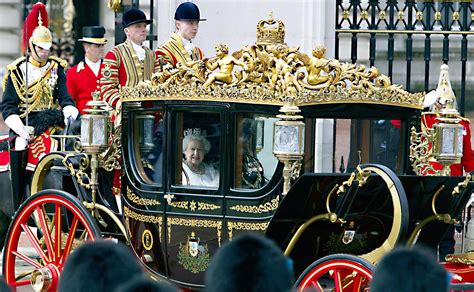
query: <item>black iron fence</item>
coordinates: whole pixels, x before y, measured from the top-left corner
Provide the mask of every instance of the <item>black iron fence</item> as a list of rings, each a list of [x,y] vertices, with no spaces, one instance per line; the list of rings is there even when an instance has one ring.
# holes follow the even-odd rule
[[[408,91],[423,90],[427,91],[433,88],[432,84],[441,63],[450,64],[450,68],[453,84],[458,100],[461,114],[465,115],[467,91],[474,92],[468,88],[467,83],[469,64],[473,59],[469,51],[469,40],[474,33],[471,29],[474,22],[473,2],[469,1],[420,1],[410,0],[406,1],[386,0],[336,0],[336,29],[335,56],[338,60],[344,47],[339,45],[343,39],[350,42],[350,62],[357,62],[362,50],[368,51],[368,65],[386,66],[386,74],[393,78],[397,70],[406,75],[405,80],[401,80]],[[413,75],[414,70],[419,70],[422,66],[424,73],[417,77]],[[417,80],[422,82],[422,86],[414,84]],[[360,48],[367,44],[368,48]]]

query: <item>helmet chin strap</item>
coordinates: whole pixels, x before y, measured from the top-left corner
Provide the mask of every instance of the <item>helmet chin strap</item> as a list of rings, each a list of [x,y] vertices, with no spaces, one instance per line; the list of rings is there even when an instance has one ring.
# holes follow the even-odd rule
[[[37,64],[34,65],[36,65],[43,66],[46,62],[48,60],[41,60],[41,59],[38,55],[36,49],[37,46],[32,43],[30,45],[30,49],[31,55],[30,55],[34,62],[35,60]]]

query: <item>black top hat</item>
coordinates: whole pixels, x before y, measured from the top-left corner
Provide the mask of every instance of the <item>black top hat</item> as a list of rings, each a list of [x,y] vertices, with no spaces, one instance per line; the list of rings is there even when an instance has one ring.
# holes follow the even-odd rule
[[[102,26],[85,26],[86,27],[83,27],[82,35],[83,33],[82,38],[77,41],[88,43],[97,44],[103,45],[102,44],[107,44],[107,39],[104,38],[105,32],[105,28]]]
[[[149,24],[153,23],[153,20],[147,19],[143,11],[140,10],[135,8],[132,8],[128,10],[123,14],[122,23],[124,28],[136,23],[144,23]]]
[[[184,2],[177,7],[175,14],[175,20],[179,20],[188,21],[190,20],[195,21],[204,21],[207,19],[200,19],[200,13],[199,9],[197,5],[191,2]]]

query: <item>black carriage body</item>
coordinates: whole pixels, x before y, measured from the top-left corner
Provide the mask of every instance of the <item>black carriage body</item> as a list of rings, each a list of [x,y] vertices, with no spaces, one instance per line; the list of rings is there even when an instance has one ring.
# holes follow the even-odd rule
[[[282,197],[282,164],[278,163],[264,186],[255,188],[240,188],[235,185],[236,175],[243,170],[238,158],[240,117],[275,117],[278,113],[279,106],[214,101],[162,100],[158,97],[148,101],[124,103],[122,127],[123,131],[124,158],[122,188],[124,203],[124,212],[133,247],[138,256],[149,269],[184,286],[197,287],[202,286],[204,272],[212,256],[220,246],[242,232],[260,232],[273,239],[285,250],[299,226],[315,215],[327,213],[326,200],[335,184],[340,184],[349,179],[351,173],[314,173],[314,159],[311,154],[305,157],[302,168],[305,173],[296,181],[287,195]],[[391,205],[390,194],[380,178],[373,178],[367,186],[352,189],[352,194],[355,198],[350,205],[334,195],[330,201],[331,209],[348,220],[357,221],[358,234],[351,245],[340,244],[340,239],[348,227],[343,224],[323,220],[314,225],[305,233],[289,255],[294,259],[297,275],[315,260],[325,255],[341,252],[363,255],[382,245],[390,234],[394,211]],[[422,177],[411,175],[407,152],[403,152],[396,171],[407,193],[408,201],[402,198],[402,208],[396,210],[403,213],[396,239],[397,243],[406,242],[417,223],[432,215],[431,201],[437,188],[444,184],[446,189],[436,202],[440,213],[459,214],[466,199],[465,194],[454,200],[450,200],[450,190],[464,178],[436,177]],[[176,169],[181,160],[182,148],[177,141],[181,141],[183,130],[188,127],[186,117],[196,120],[193,127],[216,128],[219,123],[219,134],[211,144],[218,149],[220,180],[217,188],[194,187],[176,183],[180,176]],[[307,127],[305,139],[309,152],[314,152],[315,122],[319,118],[350,119],[353,123],[395,119],[401,121],[402,141],[401,149],[408,149],[409,128],[418,124],[421,110],[403,107],[356,103],[305,106],[301,108]],[[143,151],[143,141],[138,134],[146,136],[142,121],[145,115],[155,124],[148,127],[161,142],[162,161],[160,165],[163,171],[159,182],[147,170],[151,150]],[[195,257],[190,256],[189,248],[194,242],[198,242],[199,255]],[[427,241],[440,239],[438,232],[436,236],[427,236]],[[363,235],[363,241],[356,238]]]
[[[264,115],[274,117],[278,112],[278,107],[214,102],[153,101],[145,107],[124,106],[123,124],[124,134],[124,145],[131,145],[124,149],[123,186],[124,210],[132,240],[132,245],[140,258],[150,269],[179,283],[187,286],[202,285],[204,272],[212,256],[220,246],[241,232],[251,231],[264,232],[280,202],[282,166],[275,163],[275,169],[264,186],[256,189],[244,188],[236,188],[233,180],[234,170],[243,167],[235,159],[238,130],[236,124],[239,117],[249,115]],[[211,123],[219,123],[218,143],[211,142],[218,149],[220,179],[218,188],[193,187],[176,183],[176,160],[181,161],[180,149],[176,144],[183,130],[183,113],[197,120],[194,122],[202,127],[217,127]],[[155,112],[163,113],[160,128],[162,140],[162,163],[163,171],[160,181],[152,181],[153,175],[147,175],[146,166],[140,165],[140,151],[133,146],[136,135],[136,122],[142,115],[150,115]],[[192,232],[202,248],[201,258],[197,260],[186,254]],[[210,122],[205,119],[210,117],[216,118]]]

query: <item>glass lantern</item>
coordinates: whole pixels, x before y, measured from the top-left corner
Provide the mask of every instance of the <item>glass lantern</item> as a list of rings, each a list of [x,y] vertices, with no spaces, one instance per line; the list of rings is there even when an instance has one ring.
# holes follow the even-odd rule
[[[304,146],[305,124],[301,119],[304,118],[297,113],[301,112],[297,106],[285,105],[280,110],[281,114],[276,116],[282,120],[280,120],[274,123],[273,134],[273,154],[277,157],[280,162],[284,163],[283,174],[284,183],[283,184],[283,195],[286,195],[290,188],[290,183],[291,179],[298,175],[300,170],[301,164],[304,154]]]
[[[461,159],[463,155],[463,134],[464,128],[461,124],[455,123],[447,123],[441,122],[434,125],[433,126],[435,141],[433,145],[433,155],[435,159],[439,162],[443,164],[453,164],[460,163]]]
[[[95,99],[86,103],[91,108],[84,110],[88,113],[81,116],[81,143],[82,147],[86,152],[91,153],[97,153],[99,152],[108,145],[108,141],[109,135],[108,130],[108,123],[109,119],[107,111],[102,108],[107,105],[104,101]]]
[[[274,137],[273,152],[275,155],[298,156],[304,156],[304,140],[305,124],[301,121],[277,121],[274,125]]]

